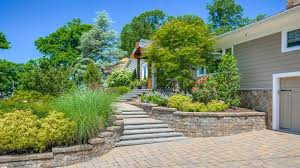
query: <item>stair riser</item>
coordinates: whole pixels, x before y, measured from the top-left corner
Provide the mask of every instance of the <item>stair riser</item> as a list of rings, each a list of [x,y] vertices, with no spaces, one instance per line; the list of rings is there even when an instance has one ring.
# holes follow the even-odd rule
[[[168,128],[168,125],[162,124],[153,124],[151,125],[129,125],[131,126],[126,125],[124,126],[124,130],[128,130],[141,129],[148,129],[163,128]]]
[[[140,134],[144,134],[159,133],[163,133],[174,132],[174,130],[159,130],[145,131],[134,131],[124,130],[123,135],[129,135]]]
[[[151,134],[143,136],[129,136],[121,137],[120,140],[130,140],[145,139],[159,138],[174,137],[182,137],[182,134],[173,134],[169,133],[171,134],[159,135],[151,135]]]

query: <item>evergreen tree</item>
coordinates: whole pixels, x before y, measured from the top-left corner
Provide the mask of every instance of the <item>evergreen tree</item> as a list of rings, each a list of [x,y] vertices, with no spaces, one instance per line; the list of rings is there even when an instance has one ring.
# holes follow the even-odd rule
[[[101,80],[99,68],[98,70],[97,66],[93,63],[89,63],[86,68],[86,71],[83,77],[83,79],[86,85],[91,86],[89,85],[95,84],[99,84]]]

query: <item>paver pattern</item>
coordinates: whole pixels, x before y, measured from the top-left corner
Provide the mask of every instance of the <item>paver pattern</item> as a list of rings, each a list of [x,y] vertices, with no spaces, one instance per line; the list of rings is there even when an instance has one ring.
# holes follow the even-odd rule
[[[152,144],[121,147],[114,148],[112,151],[102,156],[86,162],[69,166],[69,168],[141,168],[159,167],[174,168],[202,168],[210,168],[208,167],[217,168],[254,167],[271,167],[286,168],[290,167],[295,168],[300,168],[300,135],[291,134],[266,130],[258,131],[223,137],[193,138],[189,138],[185,140],[171,142]]]

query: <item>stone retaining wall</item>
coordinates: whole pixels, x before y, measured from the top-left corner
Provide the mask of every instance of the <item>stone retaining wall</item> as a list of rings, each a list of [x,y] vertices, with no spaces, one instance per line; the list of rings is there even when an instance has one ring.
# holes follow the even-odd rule
[[[268,129],[272,129],[272,90],[241,90],[240,89],[239,94],[241,98],[241,107],[243,107],[257,110],[258,111],[266,112],[266,125]]]
[[[117,119],[116,115],[121,113],[114,109],[115,113],[110,117],[110,122],[114,126],[107,127],[105,131],[100,133],[96,138],[90,139],[88,144],[65,147],[54,147],[51,152],[46,153],[34,154],[14,155],[10,155],[0,156],[0,168],[5,167],[5,168],[16,167],[28,167],[37,168],[60,167],[78,163],[89,160],[95,157],[103,155],[109,151],[113,148],[115,143],[119,141],[121,135],[122,135],[124,128],[124,123],[122,119]]]
[[[265,112],[181,112],[176,110],[175,108],[159,107],[156,105],[144,103],[133,102],[131,104],[141,108],[145,109],[152,118],[158,119],[163,121],[178,132],[182,132],[185,136],[194,137],[206,137],[223,136],[235,134],[257,130],[265,129]],[[151,111],[149,109],[151,105]]]

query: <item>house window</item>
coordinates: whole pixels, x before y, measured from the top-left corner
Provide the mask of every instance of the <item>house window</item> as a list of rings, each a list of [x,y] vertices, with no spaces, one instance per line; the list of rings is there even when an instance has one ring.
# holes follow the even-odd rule
[[[283,31],[282,34],[282,52],[285,52],[292,51],[300,49],[300,29],[294,29],[296,30],[287,31]]]
[[[147,63],[144,63],[142,67],[142,80],[143,80],[147,79],[148,75],[148,67]]]
[[[197,69],[197,72],[196,77],[201,77],[206,75],[210,75],[213,74],[217,72],[217,66],[209,66],[207,67],[201,67]]]
[[[200,77],[201,77],[205,75],[206,75],[206,68],[205,67],[201,67],[197,69],[197,75],[195,76]]]
[[[227,54],[231,55],[232,53],[232,48],[228,48],[226,49],[225,50],[225,54]]]

